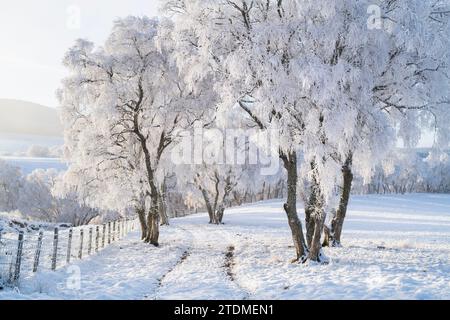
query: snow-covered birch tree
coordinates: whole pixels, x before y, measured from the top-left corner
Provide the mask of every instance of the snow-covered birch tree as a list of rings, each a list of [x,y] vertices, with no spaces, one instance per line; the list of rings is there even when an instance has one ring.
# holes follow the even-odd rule
[[[342,173],[339,202],[331,220],[326,239],[331,245],[339,246],[341,242],[341,235],[351,191],[354,172],[363,176],[367,183],[371,178],[375,167],[379,164],[386,152],[393,149],[396,140],[391,131],[396,129],[398,136],[407,147],[416,147],[425,130],[435,131],[435,147],[444,148],[448,146],[448,126],[443,123],[448,123],[449,105],[449,40],[449,18],[448,9],[450,5],[449,1],[423,1],[413,2],[397,0],[381,2],[378,7],[379,16],[372,16],[368,21],[368,32],[379,33],[378,52],[373,52],[381,58],[376,65],[366,65],[362,70],[373,75],[372,101],[369,102],[388,116],[382,128],[371,121],[374,112],[364,113],[357,123],[356,139],[350,146],[347,157],[342,159]],[[341,58],[345,58],[350,34],[343,32],[342,51]],[[386,130],[390,131],[390,135],[386,134]]]
[[[64,80],[60,94],[66,142],[65,149],[65,156],[69,163],[74,184],[83,173],[90,175],[97,185],[99,201],[103,203],[105,194],[102,190],[108,192],[117,186],[117,190],[129,189],[125,201],[131,206],[138,204],[141,221],[145,214],[144,240],[157,246],[159,237],[160,209],[160,188],[163,168],[172,164],[163,160],[168,150],[175,142],[177,129],[186,125],[195,117],[195,108],[201,109],[203,91],[197,86],[195,92],[184,84],[172,59],[173,49],[169,36],[172,25],[170,21],[146,18],[128,17],[116,20],[110,36],[104,45],[96,48],[93,43],[81,39],[67,52],[64,63],[72,74]]]

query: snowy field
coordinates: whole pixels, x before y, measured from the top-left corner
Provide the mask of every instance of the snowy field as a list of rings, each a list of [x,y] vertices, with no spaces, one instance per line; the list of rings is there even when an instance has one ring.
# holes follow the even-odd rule
[[[0,155],[13,155],[18,153],[25,152],[33,145],[37,145],[49,147],[59,146],[63,144],[63,139],[56,137],[41,136],[35,135],[15,134],[1,133],[0,131]]]
[[[59,159],[53,158],[40,158],[18,157],[0,157],[0,159],[6,161],[10,165],[20,168],[22,172],[22,174],[27,175],[33,172],[34,170],[41,169],[45,170],[50,169],[55,169],[59,171],[63,171],[67,170],[67,165]]]
[[[450,195],[417,195],[403,196],[355,196],[352,201],[343,236],[343,249],[324,249],[331,262],[327,265],[306,264],[302,265],[288,263],[294,256],[290,234],[280,201],[263,202],[228,210],[225,217],[226,226],[207,225],[207,215],[198,215],[172,220],[172,226],[162,228],[160,249],[140,243],[138,232],[134,232],[124,240],[79,263],[81,274],[81,286],[76,289],[69,289],[77,269],[72,268],[59,270],[55,273],[42,273],[31,279],[23,279],[20,289],[0,292],[0,299],[450,299]]]
[[[33,135],[13,134],[0,133],[0,160],[4,160],[9,164],[20,168],[25,176],[26,175],[37,169],[55,169],[59,171],[67,170],[66,164],[62,163],[60,159],[52,158],[35,158],[23,156],[32,145],[37,145],[50,148],[60,146],[63,144],[62,138],[52,137]]]

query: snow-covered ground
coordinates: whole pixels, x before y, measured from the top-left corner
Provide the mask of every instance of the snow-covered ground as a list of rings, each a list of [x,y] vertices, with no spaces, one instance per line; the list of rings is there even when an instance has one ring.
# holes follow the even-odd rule
[[[226,225],[220,226],[207,225],[207,215],[198,215],[172,220],[172,226],[162,228],[160,249],[140,243],[138,231],[130,234],[126,239],[79,263],[81,282],[79,288],[72,286],[77,277],[77,268],[71,267],[52,273],[42,273],[30,279],[22,279],[20,289],[0,291],[0,299],[450,299],[450,195],[436,195],[417,194],[404,196],[354,196],[343,235],[343,249],[324,249],[331,262],[327,265],[305,264],[291,264],[294,253],[285,215],[282,211],[280,201],[263,202],[227,210],[225,218]]]
[[[61,146],[63,143],[62,137],[41,136],[37,135],[16,134],[8,133],[4,133],[0,132],[0,155],[12,155],[25,152],[33,145],[37,145],[49,147]]]

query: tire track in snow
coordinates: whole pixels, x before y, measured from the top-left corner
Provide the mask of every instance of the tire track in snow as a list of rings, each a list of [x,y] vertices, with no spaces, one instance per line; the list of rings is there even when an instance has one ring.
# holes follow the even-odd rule
[[[217,227],[200,224],[188,224],[190,225],[176,226],[191,236],[191,250],[184,260],[165,275],[158,290],[155,295],[157,299],[218,299],[226,295],[230,299],[247,299],[249,295],[234,281],[229,277],[225,268],[227,248],[230,247],[230,235]]]
[[[251,295],[248,291],[243,288],[236,279],[235,270],[236,261],[235,260],[235,245],[231,245],[227,247],[227,251],[225,254],[225,262],[224,267],[228,276],[228,277],[239,289],[239,290],[243,292],[244,294],[243,300],[249,300]]]
[[[236,267],[235,254],[235,250],[236,246],[234,244],[237,235],[232,232],[232,234],[228,231],[222,229],[216,229],[216,233],[220,235],[222,239],[218,240],[222,243],[230,243],[226,247],[226,251],[221,253],[224,255],[224,262],[222,266],[223,271],[226,275],[226,277],[233,285],[242,295],[241,300],[249,300],[252,294],[242,286],[237,279],[236,276],[235,265]],[[223,226],[218,226],[220,228]]]
[[[159,279],[158,280],[158,289],[161,287],[164,281],[164,280],[167,276],[169,274],[176,268],[182,264],[189,256],[190,256],[191,252],[189,248],[188,250],[184,251],[181,257],[173,267],[169,269],[167,273],[166,273]]]
[[[189,235],[187,238],[191,240],[189,244],[187,245],[180,258],[173,266],[169,268],[167,272],[161,276],[158,280],[158,284],[153,294],[152,293],[153,298],[151,299],[156,300],[158,299],[158,293],[161,288],[164,284],[164,280],[165,280],[167,276],[180,266],[190,255],[192,250],[193,243],[192,238],[192,232],[189,231],[184,228],[177,226],[171,226],[171,227],[180,229],[181,230]],[[150,297],[145,295],[144,299],[148,300]]]

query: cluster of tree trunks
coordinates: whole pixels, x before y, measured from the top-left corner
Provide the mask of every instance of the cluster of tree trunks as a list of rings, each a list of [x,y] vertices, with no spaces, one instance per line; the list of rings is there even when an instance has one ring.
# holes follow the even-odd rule
[[[167,213],[167,208],[165,199],[163,194],[158,194],[157,196],[151,199],[151,208],[147,211],[144,205],[134,208],[138,216],[141,228],[141,238],[146,242],[154,245],[159,247],[159,227],[162,225],[169,225],[169,219]]]
[[[205,203],[206,208],[209,216],[209,223],[212,224],[223,224],[223,219],[225,208],[225,206],[223,202],[219,204],[218,203],[218,198],[215,198],[215,200],[213,204],[211,202],[207,191],[204,189],[200,187]]]
[[[318,183],[314,177],[305,209],[306,239],[303,232],[302,224],[297,214],[297,187],[298,179],[297,156],[295,152],[281,153],[280,157],[287,172],[287,200],[284,205],[284,209],[287,215],[296,253],[295,261],[305,262],[307,260],[322,262],[321,247],[326,246],[338,247],[341,243],[341,235],[350,197],[353,178],[351,167],[353,158],[349,156],[342,168],[342,185],[339,206],[333,215],[330,227],[325,225],[326,212]],[[141,226],[143,240],[158,247],[159,225],[169,224],[166,201],[166,189],[163,183],[160,192],[157,192],[155,197],[151,197],[151,206],[148,212],[142,207],[136,209]],[[199,186],[202,193],[209,218],[209,224],[222,224],[227,199],[232,192],[232,184],[227,177],[224,190],[223,196],[219,197],[219,191],[217,187],[212,201],[207,190]],[[322,234],[324,235],[324,240],[321,244]],[[311,167],[314,171],[314,163]]]
[[[353,178],[351,167],[352,163],[352,158],[350,154],[342,169],[343,184],[340,199],[339,206],[333,216],[331,227],[325,226],[326,212],[324,206],[324,200],[319,188],[318,181],[313,177],[310,193],[305,205],[306,240],[303,234],[302,224],[298,216],[296,207],[297,197],[297,186],[298,178],[296,152],[292,152],[288,154],[281,154],[281,158],[287,171],[288,176],[287,180],[288,190],[287,201],[284,206],[288,218],[288,222],[290,227],[296,252],[296,257],[295,261],[305,262],[307,260],[318,262],[325,262],[321,251],[323,246],[340,246],[343,226],[350,197]],[[324,243],[320,242],[324,233]],[[312,162],[312,167],[313,173],[315,165]]]
[[[205,188],[203,186],[199,177],[197,186],[202,194],[209,217],[209,224],[223,224],[223,220],[226,204],[229,202],[228,199],[232,193],[233,189],[236,185],[236,182],[233,182],[231,175],[226,175],[223,179],[220,174],[216,171],[213,178],[214,184],[214,191],[210,192]],[[222,183],[222,178],[224,184],[222,193],[220,187],[221,181]],[[213,201],[210,199],[213,198]]]

